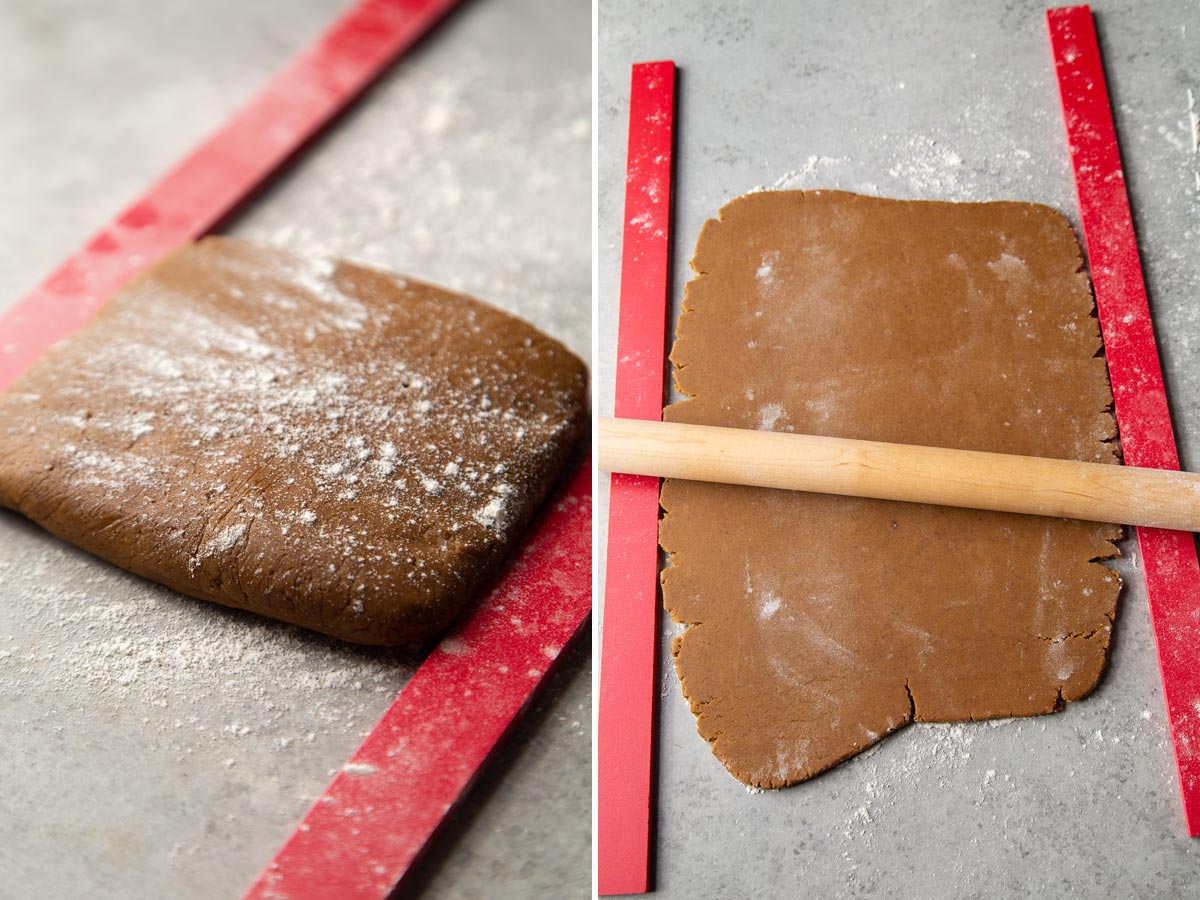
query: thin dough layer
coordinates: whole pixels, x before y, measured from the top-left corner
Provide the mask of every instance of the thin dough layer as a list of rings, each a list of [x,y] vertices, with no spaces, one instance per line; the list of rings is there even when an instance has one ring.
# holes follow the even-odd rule
[[[668,480],[663,484],[660,542],[671,558],[662,578],[665,604],[674,619],[692,626],[672,645],[676,667],[702,735],[731,774],[749,785],[776,788],[806,779],[859,752],[911,721],[954,721],[1046,713],[1090,693],[1104,669],[1121,581],[1098,561],[1114,556],[1121,526],[881,501]],[[1090,287],[1075,238],[1065,218],[1045,206],[1020,203],[963,204],[888,200],[819,191],[755,193],[730,202],[700,232],[672,355],[676,387],[690,398],[665,410],[669,421],[814,434],[1117,463],[1112,402]]]
[[[100,557],[192,596],[266,615],[358,643],[390,645],[424,640],[443,630],[490,577],[544,500],[586,427],[586,369],[566,348],[522,321],[465,296],[346,262],[301,260],[283,251],[231,239],[209,238],[169,256],[121,289],[84,331],[54,347],[0,398],[0,503]]]

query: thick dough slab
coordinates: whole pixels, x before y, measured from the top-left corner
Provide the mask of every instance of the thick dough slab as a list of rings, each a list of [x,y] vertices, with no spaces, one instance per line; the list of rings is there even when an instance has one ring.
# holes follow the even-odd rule
[[[957,721],[1049,712],[1090,693],[1103,671],[1120,582],[1099,560],[1114,556],[1119,526],[670,480],[662,487],[661,546],[672,555],[662,578],[665,604],[675,620],[692,625],[674,644],[675,663],[700,731],[735,778],[757,787],[779,787],[810,778],[912,721]],[[825,191],[759,193],[733,200],[700,233],[672,357],[677,388],[692,398],[667,408],[667,420],[1098,461],[1116,462],[1115,425],[1090,288],[1075,239],[1066,220],[1048,207],[1017,203],[962,204],[894,201]]]
[[[86,330],[55,347],[0,398],[0,502],[102,558],[190,595],[246,609],[362,644],[396,644],[423,640],[444,629],[495,570],[545,498],[586,426],[586,371],[580,360],[532,326],[470,298],[346,262],[308,262],[279,250],[211,237],[176,253],[136,279],[109,302]]]

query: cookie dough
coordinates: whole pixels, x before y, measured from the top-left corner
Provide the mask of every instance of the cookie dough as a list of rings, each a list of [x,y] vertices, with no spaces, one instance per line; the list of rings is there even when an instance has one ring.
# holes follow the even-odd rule
[[[492,575],[544,500],[586,427],[586,369],[570,351],[521,320],[467,297],[348,262],[302,260],[281,250],[223,238],[208,238],[156,264],[118,293],[84,331],[53,348],[0,398],[0,504],[24,515],[73,544],[185,594],[273,617],[357,643],[391,645],[425,640],[443,630]]]
[[[673,644],[674,662],[701,733],[733,776],[752,786],[776,788],[804,780],[859,752],[912,721],[945,722],[1047,713],[1092,691],[1104,668],[1120,582],[1099,560],[1114,557],[1120,526],[893,502],[669,480],[662,487],[661,545],[670,557],[662,578],[665,605],[675,620],[691,626]],[[700,233],[672,354],[676,387],[689,398],[665,410],[669,421],[814,434],[1116,463],[1112,401],[1088,279],[1070,225],[1054,210],[1034,204],[909,202],[816,191],[755,193],[732,201]]]

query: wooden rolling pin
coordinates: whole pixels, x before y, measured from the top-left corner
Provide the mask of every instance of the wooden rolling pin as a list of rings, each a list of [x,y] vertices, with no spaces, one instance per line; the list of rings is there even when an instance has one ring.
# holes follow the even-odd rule
[[[1200,475],[1194,473],[827,437],[637,420],[600,418],[598,431],[599,467],[603,471],[787,489],[1137,525],[1187,531],[1200,531]]]

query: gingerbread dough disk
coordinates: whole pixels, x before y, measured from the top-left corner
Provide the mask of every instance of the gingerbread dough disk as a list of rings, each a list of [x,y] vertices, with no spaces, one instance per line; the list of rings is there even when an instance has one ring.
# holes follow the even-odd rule
[[[175,253],[121,290],[84,331],[53,348],[0,398],[0,502],[97,556],[187,594],[263,614],[358,643],[387,645],[419,641],[444,629],[495,570],[542,503],[586,425],[586,370],[578,358],[532,326],[477,301],[349,262],[305,262],[280,250],[212,237]]]
[[[1050,712],[1091,692],[1103,671],[1120,584],[1117,576],[1094,560],[1112,557],[1122,529],[1113,525],[671,480],[662,488],[661,546],[672,555],[663,576],[665,605],[676,621],[693,625],[673,645],[675,664],[701,733],[733,776],[753,786],[779,787],[812,777],[912,721],[958,721]],[[1115,463],[1112,402],[1088,280],[1069,223],[1048,207],[1018,203],[904,202],[822,191],[757,193],[730,202],[700,233],[672,356],[676,387],[691,398],[666,409],[667,420]]]

